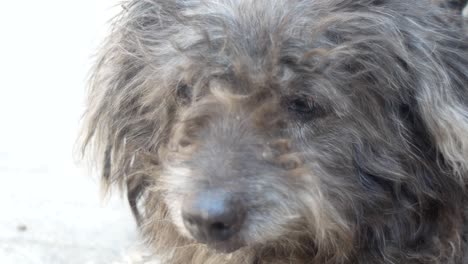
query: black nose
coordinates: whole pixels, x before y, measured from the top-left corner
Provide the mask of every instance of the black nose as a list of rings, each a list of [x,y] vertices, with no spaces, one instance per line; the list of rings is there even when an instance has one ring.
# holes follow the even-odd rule
[[[245,219],[246,212],[239,199],[235,199],[232,194],[222,191],[206,191],[193,196],[185,197],[182,208],[182,215],[185,226],[194,237],[196,239],[204,243],[214,243],[224,241],[229,239],[239,232]]]

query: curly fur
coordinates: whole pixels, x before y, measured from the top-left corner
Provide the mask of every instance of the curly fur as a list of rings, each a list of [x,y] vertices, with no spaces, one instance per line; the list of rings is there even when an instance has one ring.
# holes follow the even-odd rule
[[[113,30],[104,45],[92,77],[85,123],[83,150],[92,154],[102,171],[102,178],[106,187],[116,185],[125,189],[143,235],[164,263],[245,264],[261,263],[346,264],[460,264],[468,262],[467,251],[466,189],[468,178],[468,46],[459,28],[445,19],[443,11],[426,0],[140,0],[126,2],[124,10],[113,24]],[[196,242],[184,228],[180,215],[181,201],[188,195],[207,188],[225,188],[242,198],[249,210],[249,216],[237,239],[244,246],[231,254],[220,253]]]

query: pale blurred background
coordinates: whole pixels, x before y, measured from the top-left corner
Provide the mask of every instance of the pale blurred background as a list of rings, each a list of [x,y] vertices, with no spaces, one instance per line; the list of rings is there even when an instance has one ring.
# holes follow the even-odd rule
[[[138,240],[135,224],[125,202],[116,195],[105,203],[100,200],[98,181],[74,161],[72,153],[84,107],[85,83],[92,60],[93,53],[107,31],[110,20],[120,8],[117,0],[81,0],[77,1],[55,0],[3,0],[0,5],[0,204],[0,264],[92,264],[131,263]]]

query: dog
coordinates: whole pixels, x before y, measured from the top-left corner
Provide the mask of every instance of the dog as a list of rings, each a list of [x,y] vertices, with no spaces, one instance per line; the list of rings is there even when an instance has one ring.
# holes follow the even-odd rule
[[[468,45],[459,27],[444,18],[446,12],[427,0],[133,0],[126,3],[102,49],[91,78],[83,135],[83,152],[97,162],[106,189],[117,186],[125,191],[141,232],[151,249],[167,264],[287,264],[462,264],[468,262],[467,182],[468,176]]]

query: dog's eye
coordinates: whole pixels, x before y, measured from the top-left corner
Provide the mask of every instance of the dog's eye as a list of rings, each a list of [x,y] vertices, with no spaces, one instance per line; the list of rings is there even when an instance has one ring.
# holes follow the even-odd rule
[[[307,120],[316,117],[323,112],[319,106],[316,103],[313,98],[308,96],[303,96],[305,97],[299,97],[291,98],[289,101],[287,106],[289,111],[290,112],[296,115],[302,119],[306,119]]]
[[[189,104],[191,101],[192,94],[191,87],[186,84],[182,83],[179,83],[176,88],[176,94],[178,101],[182,104]]]

